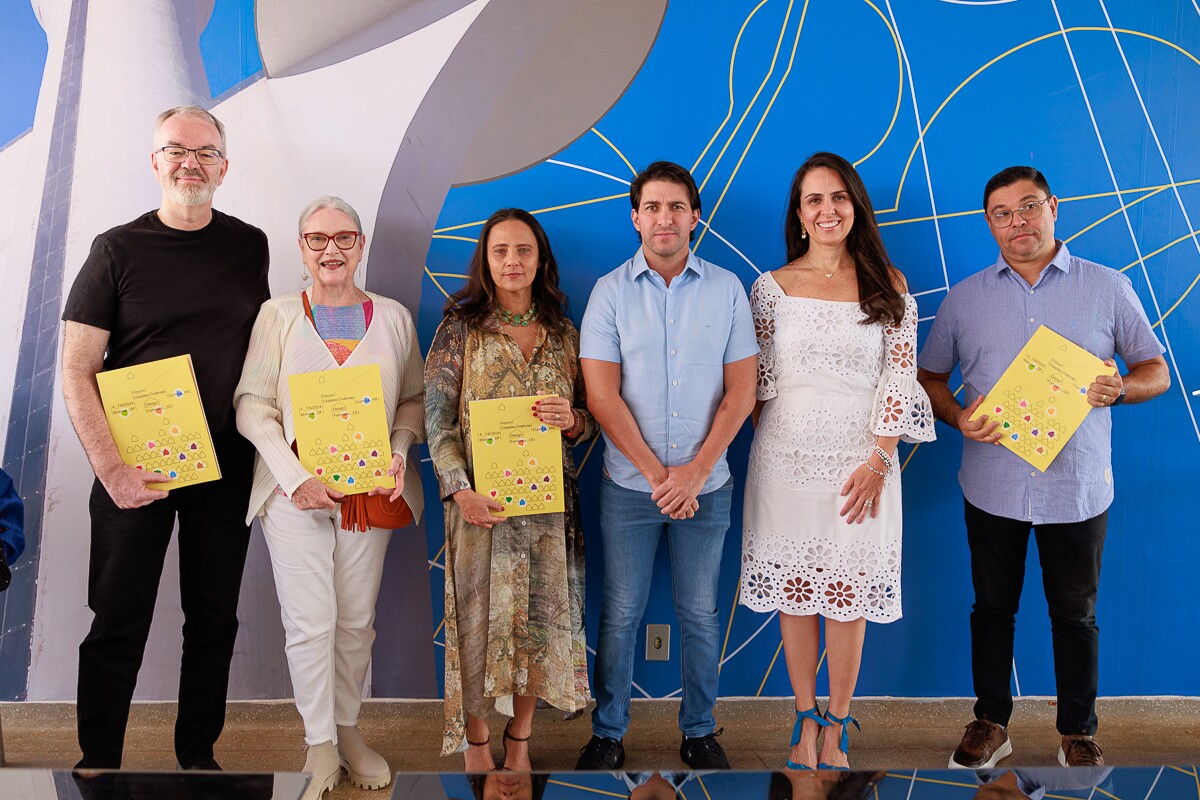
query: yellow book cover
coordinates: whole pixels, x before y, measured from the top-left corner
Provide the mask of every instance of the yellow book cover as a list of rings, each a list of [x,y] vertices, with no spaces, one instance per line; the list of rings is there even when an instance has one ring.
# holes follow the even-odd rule
[[[475,491],[500,503],[505,510],[494,515],[507,517],[565,511],[561,435],[560,429],[543,423],[534,416],[530,407],[544,396],[527,396],[469,402]]]
[[[140,470],[147,470],[170,477],[172,481],[152,484],[154,490],[167,490],[220,479],[221,475],[196,382],[190,354],[98,373],[96,378],[111,434],[124,463]]]
[[[984,415],[1000,423],[1001,444],[1042,472],[1048,468],[1093,408],[1086,398],[1088,388],[1097,376],[1114,372],[1101,359],[1045,326],[1040,325],[970,418],[974,420]]]
[[[327,486],[346,494],[366,493],[377,486],[395,488],[395,479],[387,474],[392,455],[379,366],[373,364],[292,375],[288,378],[299,459],[305,468]]]

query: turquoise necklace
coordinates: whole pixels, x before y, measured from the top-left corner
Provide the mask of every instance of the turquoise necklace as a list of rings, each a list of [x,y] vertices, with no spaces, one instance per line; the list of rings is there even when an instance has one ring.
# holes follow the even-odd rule
[[[517,314],[499,304],[495,304],[494,308],[497,315],[501,320],[510,325],[516,327],[526,327],[532,323],[537,317],[537,309],[536,304],[531,304],[530,308],[525,312],[521,314]]]

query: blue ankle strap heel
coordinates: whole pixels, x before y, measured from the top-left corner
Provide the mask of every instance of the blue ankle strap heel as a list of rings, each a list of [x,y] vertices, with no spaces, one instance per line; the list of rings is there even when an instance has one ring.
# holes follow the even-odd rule
[[[827,710],[824,716],[826,720],[826,725],[835,724],[842,725],[841,738],[840,736],[839,748],[842,752],[848,755],[849,745],[849,739],[848,730],[849,724],[853,724],[861,734],[861,727],[858,720],[847,713],[846,717],[840,718],[834,715]],[[840,770],[845,771],[849,769],[848,767],[835,767],[822,762],[818,764],[818,769],[827,770]]]
[[[795,747],[799,742],[801,737],[803,721],[809,719],[815,722],[821,727],[830,726],[830,722],[822,716],[818,706],[814,705],[814,707],[806,711],[795,710],[796,717],[791,738],[790,747]],[[813,770],[810,766],[793,762],[789,757],[786,762],[786,768],[790,770]]]

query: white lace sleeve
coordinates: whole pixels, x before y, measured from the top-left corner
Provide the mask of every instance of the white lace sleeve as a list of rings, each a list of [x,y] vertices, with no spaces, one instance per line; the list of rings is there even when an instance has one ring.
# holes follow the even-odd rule
[[[915,299],[909,294],[904,294],[905,312],[899,326],[884,325],[884,363],[875,397],[872,433],[879,436],[897,436],[909,443],[933,441],[935,437],[934,418],[927,394],[917,381],[916,352],[918,308]]]
[[[757,400],[766,401],[776,397],[774,352],[775,308],[777,297],[771,286],[774,279],[765,274],[756,280],[752,287],[750,301],[752,314],[759,351],[757,366]]]

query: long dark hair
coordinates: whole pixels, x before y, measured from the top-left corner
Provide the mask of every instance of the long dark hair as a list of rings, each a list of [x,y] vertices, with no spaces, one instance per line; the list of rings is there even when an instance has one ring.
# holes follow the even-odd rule
[[[490,314],[495,302],[495,286],[488,263],[488,242],[492,229],[501,222],[514,219],[525,223],[534,234],[538,249],[538,268],[531,288],[539,322],[550,332],[561,332],[567,318],[567,297],[558,287],[559,270],[546,233],[534,216],[525,210],[514,208],[504,208],[493,213],[484,224],[470,261],[468,280],[464,287],[450,296],[444,306],[444,315],[459,314],[469,326],[477,326]]]
[[[833,170],[842,179],[854,209],[854,222],[846,240],[847,251],[855,263],[861,309],[866,316],[863,325],[882,321],[897,326],[903,318],[905,303],[893,280],[895,269],[888,256],[880,235],[872,204],[863,182],[852,164],[840,156],[827,152],[817,152],[808,158],[795,173],[789,191],[784,231],[788,262],[793,262],[808,252],[810,240],[800,235],[803,227],[798,214],[802,200],[801,194],[803,180],[811,170],[824,167]]]

